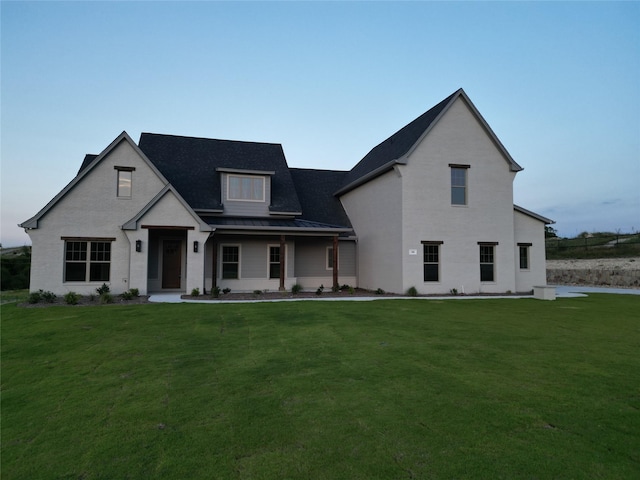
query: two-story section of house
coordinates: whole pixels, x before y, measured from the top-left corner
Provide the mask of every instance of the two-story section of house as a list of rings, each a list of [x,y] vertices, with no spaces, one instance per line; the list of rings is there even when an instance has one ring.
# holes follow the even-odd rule
[[[349,285],[400,293],[413,286],[421,293],[530,291],[534,285],[545,285],[544,225],[552,221],[513,204],[513,179],[521,167],[513,160],[463,91],[459,90],[377,146],[349,171],[289,168],[281,145],[143,133],[137,145],[124,131],[101,154],[86,156],[76,177],[36,215],[22,224],[33,242],[31,290],[44,289],[60,294],[73,291],[87,295],[106,282],[115,294],[136,287],[141,293],[222,289],[242,291],[291,289],[294,284],[313,291],[320,286]]]

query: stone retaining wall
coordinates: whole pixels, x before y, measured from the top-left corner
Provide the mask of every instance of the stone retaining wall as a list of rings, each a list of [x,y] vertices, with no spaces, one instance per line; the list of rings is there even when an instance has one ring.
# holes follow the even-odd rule
[[[591,269],[547,269],[547,283],[551,285],[579,285],[627,287],[640,288],[640,270],[621,270],[615,269],[611,270]]]

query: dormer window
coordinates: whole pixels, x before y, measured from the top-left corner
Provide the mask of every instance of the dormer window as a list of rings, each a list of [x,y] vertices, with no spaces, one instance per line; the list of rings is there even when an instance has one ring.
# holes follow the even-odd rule
[[[229,174],[227,177],[227,200],[265,202],[265,177],[249,175],[241,175]]]

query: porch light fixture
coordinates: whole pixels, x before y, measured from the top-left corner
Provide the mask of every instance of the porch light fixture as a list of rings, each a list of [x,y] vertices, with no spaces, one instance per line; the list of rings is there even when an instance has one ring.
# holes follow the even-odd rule
[[[140,240],[136,240],[135,244],[135,248],[136,252],[141,252],[142,250],[142,241]]]
[[[193,251],[194,253],[198,253],[199,243],[198,241],[194,241],[193,244]]]

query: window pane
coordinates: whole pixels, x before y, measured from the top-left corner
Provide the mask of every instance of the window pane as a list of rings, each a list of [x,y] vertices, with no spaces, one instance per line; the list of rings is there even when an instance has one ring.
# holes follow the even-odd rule
[[[109,273],[110,267],[109,269],[110,263],[90,263],[90,281],[109,281]]]
[[[263,188],[264,182],[262,178],[254,178],[253,180],[253,184],[252,199],[255,200],[262,200],[263,198]]]
[[[237,279],[238,277],[238,265],[236,262],[235,264],[231,263],[223,263],[222,272],[222,278],[225,279]]]
[[[86,263],[69,263],[69,262],[65,264],[65,282],[74,281],[86,281]]]
[[[65,257],[67,261],[86,261],[87,257],[87,242],[75,242],[67,241],[66,244],[66,255]]]
[[[435,282],[439,281],[439,277],[438,273],[439,271],[438,264],[426,263],[424,265],[424,282]]]
[[[481,277],[481,281],[485,281],[489,282],[494,281],[494,268],[493,264],[482,264],[480,265]]]
[[[269,278],[275,279],[276,278],[280,278],[280,264],[278,263],[271,263],[269,267]]]
[[[463,168],[451,168],[451,203],[454,205],[466,205],[466,181],[467,169]]]
[[[91,261],[95,261],[110,262],[110,249],[111,245],[110,242],[91,242]]]
[[[463,187],[452,187],[451,192],[451,203],[454,205],[466,205],[466,189]]]
[[[333,247],[329,247],[327,250],[327,269],[333,269]]]
[[[223,246],[223,262],[238,262],[239,257],[238,248],[238,247],[225,246],[224,248]]]

